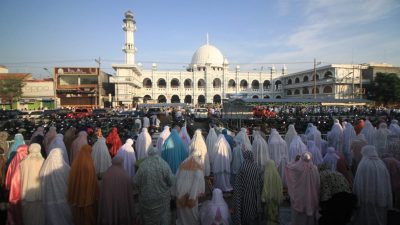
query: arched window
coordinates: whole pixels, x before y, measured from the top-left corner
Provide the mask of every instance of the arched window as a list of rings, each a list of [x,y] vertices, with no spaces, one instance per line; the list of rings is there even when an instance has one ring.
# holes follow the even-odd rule
[[[228,83],[228,88],[235,88],[236,86],[236,82],[232,79],[230,79]]]
[[[316,94],[320,93],[319,92],[319,88],[317,86],[316,90]],[[312,94],[314,94],[314,88],[312,88]]]
[[[303,90],[303,94],[309,94],[309,91],[307,87],[304,87]]]
[[[287,90],[287,95],[292,95],[292,91],[291,90]]]
[[[205,88],[205,81],[203,79],[199,79],[198,82],[198,86],[197,84],[198,88]]]
[[[275,90],[278,90],[280,87],[282,83],[280,80],[277,80],[275,83]]]
[[[146,103],[147,103],[148,100],[151,100],[151,96],[149,95],[145,95],[143,98],[143,102]]]
[[[294,92],[294,95],[299,95],[300,94],[300,90],[296,89]]]
[[[270,86],[271,82],[269,80],[265,80],[263,83],[263,89],[267,89],[271,87]]]
[[[271,97],[269,95],[265,95],[264,98],[265,99],[269,99]]]
[[[143,87],[146,88],[152,88],[152,82],[149,78],[145,78],[143,81]]]
[[[184,88],[192,88],[192,80],[190,79],[185,79],[184,84]]]
[[[292,84],[292,79],[288,79],[287,84],[290,85]]]
[[[303,78],[303,82],[308,82],[309,79],[308,76],[304,76]]]
[[[247,89],[248,85],[248,82],[245,80],[241,80],[240,84],[240,88],[245,89]]]
[[[180,84],[179,80],[175,78],[171,80],[171,88],[179,88]]]
[[[192,96],[190,95],[186,95],[184,101],[184,103],[191,104],[192,102]]]
[[[166,102],[166,97],[164,95],[160,95],[159,97],[158,95],[158,103],[166,103],[167,101]]]
[[[199,95],[198,98],[198,104],[205,104],[206,103],[205,96],[203,95]]]
[[[323,93],[332,93],[332,87],[330,86],[326,86],[325,88],[324,86]]]
[[[253,80],[251,85],[252,87],[252,89],[259,89],[259,81],[257,80]]]
[[[251,97],[254,99],[258,99],[259,98],[258,95],[255,95]]]
[[[279,96],[276,96],[276,99],[281,99],[281,96],[277,95]]]
[[[171,103],[180,103],[180,99],[178,95],[173,95],[171,98]]]
[[[217,78],[213,80],[213,88],[220,88],[221,86],[221,80],[218,78]]]
[[[325,71],[324,78],[327,79],[328,78],[332,78],[333,76],[332,72],[331,71],[327,71],[326,73]]]
[[[160,88],[166,88],[166,81],[162,78],[160,78],[157,83],[157,87]]]
[[[215,95],[213,98],[213,103],[216,104],[221,104],[221,96],[219,95]]]
[[[299,83],[300,81],[300,79],[299,78],[295,78],[295,83]]]

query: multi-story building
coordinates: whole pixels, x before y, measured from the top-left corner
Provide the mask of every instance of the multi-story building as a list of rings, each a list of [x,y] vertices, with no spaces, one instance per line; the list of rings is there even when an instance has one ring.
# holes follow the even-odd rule
[[[104,107],[105,102],[107,102],[109,98],[108,96],[113,94],[113,91],[109,87],[109,78],[111,75],[99,70],[99,68],[91,67],[56,67],[54,70],[56,97],[57,95],[57,107]]]
[[[150,70],[141,69],[135,62],[134,33],[136,29],[136,23],[133,17],[133,13],[128,10],[125,15],[123,30],[125,31],[126,41],[123,51],[125,52],[125,64],[111,65],[116,71],[116,76],[112,77],[112,82],[115,83],[115,92],[114,105],[122,105],[129,106],[136,100],[141,100],[146,101],[150,99],[160,102],[173,103],[188,103],[192,104],[217,103],[221,103],[223,98],[228,98],[234,96],[238,96],[248,98],[281,98],[283,94],[281,77],[287,73],[287,69],[285,65],[281,70],[277,71],[273,65],[268,71],[254,72],[241,72],[239,66],[236,66],[234,70],[229,70],[229,62],[223,55],[218,48],[207,43],[199,48],[194,54],[188,68],[184,71],[161,71],[157,70],[157,65],[153,64]]]
[[[20,107],[18,108],[30,110],[47,109],[53,109],[55,106],[54,95],[54,91],[53,78],[38,80],[26,80],[24,86],[22,90],[22,96],[20,102]]]

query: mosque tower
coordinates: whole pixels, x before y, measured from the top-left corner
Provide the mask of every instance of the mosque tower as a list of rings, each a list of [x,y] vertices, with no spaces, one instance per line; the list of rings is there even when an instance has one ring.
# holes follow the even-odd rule
[[[125,64],[132,65],[136,64],[135,63],[135,57],[136,49],[134,45],[134,33],[136,30],[136,22],[134,19],[133,14],[130,10],[125,13],[125,17],[123,20],[124,24],[123,29],[125,32],[125,45],[123,49],[123,52],[125,52]]]

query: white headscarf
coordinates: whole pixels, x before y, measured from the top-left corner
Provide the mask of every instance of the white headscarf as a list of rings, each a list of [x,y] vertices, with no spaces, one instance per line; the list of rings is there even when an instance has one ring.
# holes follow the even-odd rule
[[[169,126],[165,126],[163,131],[160,134],[157,140],[157,146],[156,146],[160,153],[161,153],[163,144],[164,144],[165,140],[169,137],[170,133]]]
[[[289,162],[291,162],[295,161],[297,155],[301,156],[305,153],[307,152],[307,147],[303,142],[300,137],[301,136],[295,135],[289,147]]]
[[[286,163],[289,157],[288,148],[286,141],[279,134],[276,129],[271,129],[271,133],[268,142],[268,148],[270,156],[270,159],[274,161],[277,167],[280,165],[283,159],[286,165]]]
[[[190,145],[189,148],[189,154],[192,154],[198,152],[198,155],[199,153],[201,158],[200,162],[199,162],[203,169],[203,171],[205,176],[209,176],[210,172],[210,164],[209,157],[206,144],[202,135],[202,133],[200,129],[199,129],[197,130],[196,130]]]
[[[297,136],[297,133],[295,129],[294,124],[290,124],[288,128],[288,130],[285,136],[285,140],[287,144],[287,146],[291,146],[290,145],[294,137]]]
[[[212,159],[214,157],[213,153],[214,147],[216,143],[217,139],[218,138],[214,128],[210,128],[206,140],[207,149],[209,154],[209,158]]]
[[[254,160],[257,166],[259,167],[260,171],[263,171],[264,167],[265,167],[266,161],[270,159],[270,155],[268,147],[268,145],[265,139],[261,136],[260,131],[254,131],[253,136],[254,134],[254,141],[253,139],[252,149],[254,157]]]
[[[106,144],[106,139],[103,137],[99,137],[93,146],[91,155],[92,157],[96,172],[97,175],[104,173],[112,164],[111,157]]]
[[[321,133],[317,128],[317,127],[312,124],[311,125],[309,129],[309,133],[307,135],[306,133],[307,139],[307,140],[311,140],[314,141],[316,147],[320,150],[321,150],[321,142],[322,138],[321,137]]]
[[[314,165],[318,166],[319,165],[321,164],[323,160],[322,155],[320,149],[316,146],[314,141],[312,140],[308,140],[307,143],[307,147],[308,151],[312,154],[312,158]]]
[[[398,124],[398,120],[393,119],[390,124],[389,129],[392,133],[400,137],[400,126]]]
[[[362,147],[362,159],[358,166],[354,181],[353,187],[353,191],[358,197],[359,202],[363,204],[370,204],[381,207],[390,208],[392,207],[392,196],[390,176],[388,171],[383,161],[379,158],[374,146],[370,145]]]
[[[214,151],[213,149],[214,155],[212,159],[211,158],[212,169],[213,173],[221,173],[226,172],[230,173],[231,169],[230,168],[230,164],[232,159],[232,155],[230,147],[223,134],[220,134],[214,146]]]
[[[189,146],[191,142],[191,139],[187,131],[186,125],[182,127],[179,133],[179,135],[187,150],[188,152],[189,150]]]
[[[235,139],[240,146],[240,147],[242,150],[243,151],[247,150],[250,151],[252,150],[252,146],[249,138],[247,133],[247,129],[245,128],[241,128],[240,132],[236,135]]]
[[[124,161],[123,162],[123,167],[124,169],[127,173],[132,182],[134,182],[133,181],[135,174],[135,165],[136,161],[135,152],[133,146],[134,142],[131,138],[127,139],[124,145],[122,145],[118,151],[117,156],[121,157]]]
[[[139,160],[148,156],[148,153],[147,153],[149,146],[153,145],[152,144],[152,140],[150,135],[146,127],[143,127],[141,132],[138,137],[135,144],[135,148],[137,153],[137,160]]]
[[[340,157],[337,154],[334,148],[332,147],[328,147],[327,152],[325,155],[323,159],[323,163],[327,165],[331,170],[332,171],[336,171],[337,166],[337,162]]]
[[[385,153],[387,153],[387,143],[388,135],[392,134],[391,133],[391,131],[387,128],[387,124],[385,123],[381,123],[379,124],[379,128],[375,133],[375,141],[374,141],[376,149],[379,155],[381,155]]]
[[[223,197],[223,194],[221,190],[217,188],[216,187],[213,191],[212,199],[211,200],[204,203],[202,208],[200,210],[200,220],[202,225],[211,225],[216,224],[227,225],[231,224],[231,216],[229,210],[229,208]]]
[[[369,120],[366,120],[365,123],[364,127],[361,131],[360,133],[364,135],[364,136],[367,141],[368,145],[374,145],[376,132],[376,128],[373,126]]]
[[[66,146],[63,140],[64,138],[62,134],[60,133],[59,132],[51,142],[48,147],[48,154],[46,155],[49,155],[52,150],[56,148],[58,148],[62,149],[63,158],[68,164],[69,162],[69,160],[67,151]]]
[[[351,123],[346,122],[344,127],[343,130],[343,135],[344,139],[343,144],[343,155],[345,156],[347,163],[347,165],[351,165],[351,159],[352,161],[351,153],[351,149],[350,149],[352,141],[357,137],[355,136],[357,136],[353,126],[352,127]]]
[[[330,132],[328,132],[327,137],[328,143],[328,147],[333,147],[338,151],[342,152],[343,144],[343,129],[339,122],[340,121],[336,119],[335,118],[334,123]]]

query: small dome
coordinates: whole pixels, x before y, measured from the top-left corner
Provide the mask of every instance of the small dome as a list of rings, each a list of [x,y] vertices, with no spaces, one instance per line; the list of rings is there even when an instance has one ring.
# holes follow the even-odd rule
[[[210,66],[219,67],[223,67],[224,62],[224,58],[222,54],[219,49],[212,45],[206,44],[202,46],[195,52],[195,53],[192,58],[191,65],[192,66],[196,64],[198,67],[202,67],[206,65],[206,63],[212,65]]]

